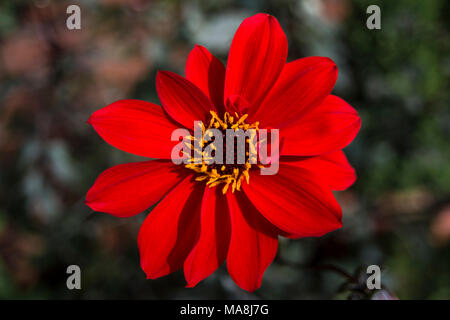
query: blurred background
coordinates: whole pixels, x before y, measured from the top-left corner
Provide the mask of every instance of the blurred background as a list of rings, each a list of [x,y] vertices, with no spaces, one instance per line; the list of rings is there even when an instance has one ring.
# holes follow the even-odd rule
[[[369,298],[370,294],[363,289],[366,265],[381,265],[384,296],[405,299],[450,299],[450,289],[450,2],[443,0],[424,1],[328,0],[228,0],[168,1],[154,0],[48,1],[3,0],[0,7],[0,298],[84,299],[105,298],[156,299],[238,298],[315,299]],[[231,281],[224,266],[193,289],[186,289],[182,271],[157,280],[146,280],[140,266],[136,240],[139,227],[146,213],[125,220],[93,212],[83,203],[86,192],[100,173],[107,168],[122,163],[144,160],[113,148],[102,140],[86,122],[92,112],[119,99],[134,98],[159,103],[155,90],[155,75],[159,68],[183,74],[185,61],[195,43],[204,45],[225,63],[233,34],[243,19],[258,12],[275,15],[289,38],[289,60],[312,55],[328,56],[338,64],[339,76],[334,92],[356,108],[362,119],[362,128],[354,142],[345,150],[358,175],[357,183],[347,191],[335,193],[344,211],[344,228],[326,236],[295,241],[282,239],[276,259],[266,272],[261,289],[253,293],[244,292]],[[82,290],[68,290],[66,268],[72,264],[80,265],[82,272]],[[373,3],[381,7],[381,30],[368,30],[366,8]],[[81,7],[81,30],[68,30],[66,9],[72,3]]]

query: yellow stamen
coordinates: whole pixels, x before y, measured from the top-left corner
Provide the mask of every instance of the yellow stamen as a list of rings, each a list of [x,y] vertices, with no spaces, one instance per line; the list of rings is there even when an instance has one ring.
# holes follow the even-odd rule
[[[187,136],[184,143],[191,151],[194,155],[183,152],[184,156],[189,158],[185,167],[194,171],[200,175],[194,179],[197,181],[205,181],[207,186],[211,188],[223,183],[222,193],[225,194],[231,188],[232,193],[241,190],[242,182],[244,178],[249,185],[249,170],[256,161],[256,153],[257,147],[254,140],[258,130],[259,123],[248,124],[244,122],[248,118],[248,114],[240,115],[236,112],[232,115],[225,111],[222,120],[215,111],[210,111],[211,117],[208,128],[202,123],[198,125],[202,130],[202,135],[201,140],[192,136]],[[244,165],[231,164],[229,165],[225,164],[218,167],[209,161],[214,159],[209,152],[202,149],[206,146],[211,146],[210,149],[216,151],[218,147],[208,139],[213,136],[212,128],[225,130],[230,128],[236,131],[241,129],[245,131],[249,129],[253,129],[250,134],[250,138],[246,138],[245,142],[248,146],[248,151],[246,153],[246,161]]]

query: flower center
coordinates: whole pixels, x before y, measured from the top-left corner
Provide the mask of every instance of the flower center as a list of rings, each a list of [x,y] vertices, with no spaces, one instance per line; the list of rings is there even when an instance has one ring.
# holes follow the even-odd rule
[[[189,159],[185,167],[194,171],[198,174],[197,181],[205,181],[207,186],[214,187],[223,184],[223,195],[231,187],[232,193],[236,190],[240,191],[241,185],[244,179],[249,183],[249,171],[253,164],[262,167],[257,162],[257,145],[256,141],[259,123],[247,124],[245,121],[249,114],[239,116],[236,112],[234,116],[227,112],[224,113],[223,118],[219,117],[216,112],[210,110],[211,118],[207,127],[201,122],[198,123],[198,131],[202,135],[194,133],[194,136],[187,136],[188,142],[185,143],[191,152],[187,155]],[[226,154],[226,161],[217,161],[217,158],[223,159]]]

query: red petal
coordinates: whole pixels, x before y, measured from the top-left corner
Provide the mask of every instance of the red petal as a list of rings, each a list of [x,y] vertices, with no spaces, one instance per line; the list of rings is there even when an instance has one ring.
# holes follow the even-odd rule
[[[323,154],[341,149],[348,145],[355,137],[359,130],[361,125],[361,121],[356,111],[342,99],[330,94],[319,106],[300,119],[297,123],[284,129],[281,129],[280,134],[283,140],[283,147],[281,151],[281,155],[297,155],[302,156]]]
[[[227,198],[230,211],[232,228],[230,245],[227,257],[227,266],[229,274],[237,285],[241,288],[248,291],[254,291],[260,287],[263,275],[266,269],[273,260],[276,254],[278,244],[277,233],[276,229],[266,220],[261,215],[245,196],[241,192],[233,193],[227,192]]]
[[[158,161],[149,161],[117,165],[104,171],[96,180],[94,184],[87,193],[86,200],[86,204],[95,211],[104,212],[120,217],[128,217],[139,213],[150,207],[159,200],[187,175],[187,171],[182,169],[168,161]]]
[[[185,259],[193,247],[198,238],[200,223],[200,209],[204,186],[198,183],[192,182],[190,177],[188,177],[169,193],[148,215],[140,229],[138,237],[138,244],[141,260],[141,266],[148,278],[153,279],[166,275],[181,268]]]
[[[327,184],[323,183],[320,179],[307,170],[281,164],[277,175],[268,175],[262,176],[256,171],[251,173],[250,184],[243,184],[244,190],[247,195],[256,208],[263,214],[265,218],[280,229],[288,233],[300,236],[320,236],[341,227],[342,223],[342,213],[340,208]]]
[[[198,241],[184,263],[184,272],[187,283],[187,287],[193,287],[199,282],[214,272],[224,261],[227,255],[230,238],[230,218],[226,198],[222,193],[220,188],[206,188],[203,198],[201,213],[201,221],[200,236]]]
[[[344,190],[351,186],[356,181],[356,173],[349,163],[343,151],[337,151],[322,155],[313,157],[308,157],[304,159],[297,159],[297,157],[293,157],[294,159],[285,160],[287,157],[282,158],[283,164],[290,165],[306,169],[312,172],[321,178],[325,182],[327,183],[332,190]]]
[[[261,127],[268,127],[281,128],[298,119],[307,113],[322,102],[330,93],[334,86],[337,78],[337,68],[334,62],[330,58],[316,57],[309,57],[296,60],[285,65],[281,74],[273,87],[258,109],[255,116],[250,119],[256,121],[260,121]]]
[[[226,104],[226,109],[230,114],[234,115],[235,113],[242,114],[247,114],[249,109],[250,105],[244,98],[238,95],[230,95],[232,96],[228,96]]]
[[[148,102],[137,100],[120,100],[109,105],[93,113],[88,121],[105,141],[121,150],[142,156],[153,158],[170,159],[172,149],[179,141],[171,142],[171,135],[174,130],[179,127],[164,111],[160,106]]]
[[[210,100],[216,107],[220,113],[224,113],[223,96],[224,92],[225,68],[221,61],[215,57],[205,48],[196,44],[190,53],[187,60],[185,70],[186,78],[203,91],[208,96]]]
[[[158,95],[163,107],[170,116],[179,123],[189,129],[193,129],[194,125],[194,121],[206,121],[210,118],[209,111],[212,110],[216,110],[206,95],[197,87],[192,83],[184,78],[174,73],[167,71],[159,71],[156,78],[156,87]]]
[[[285,35],[278,22],[274,17],[267,14],[257,14],[244,20],[238,29],[232,42],[229,54],[226,73],[225,84],[225,100],[228,96],[235,95],[240,95],[252,105],[255,109],[265,96],[275,82],[284,66],[287,56],[287,40]]]

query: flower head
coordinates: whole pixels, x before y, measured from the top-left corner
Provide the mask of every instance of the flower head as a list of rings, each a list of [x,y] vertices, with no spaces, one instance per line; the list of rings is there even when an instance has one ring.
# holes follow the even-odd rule
[[[106,212],[119,217],[129,217],[142,212],[161,200],[146,218],[139,232],[138,242],[142,267],[148,278],[154,279],[183,268],[188,287],[192,287],[211,274],[226,260],[229,273],[238,286],[251,292],[261,285],[263,274],[274,258],[277,250],[279,236],[294,238],[321,236],[342,226],[342,211],[331,190],[343,190],[353,184],[357,176],[341,150],[352,141],[360,128],[360,119],[354,109],[342,99],[330,94],[337,78],[337,68],[331,59],[320,57],[307,57],[287,63],[287,40],[277,20],[268,14],[258,14],[244,20],[237,31],[232,42],[226,67],[205,48],[197,45],[190,53],[186,63],[185,78],[167,71],[157,73],[156,87],[162,106],[139,100],[121,100],[95,112],[88,121],[105,141],[122,150],[141,156],[160,159],[115,166],[102,173],[87,194],[86,204],[96,211]],[[242,161],[220,164],[207,161],[214,153],[206,153],[206,149],[217,151],[218,145],[210,139],[209,129],[218,129],[218,138],[228,130],[253,130],[245,141],[243,150],[231,146],[227,140],[221,148],[232,150],[235,158],[242,154]],[[262,145],[251,140],[267,129],[279,129],[279,156],[264,163],[275,163],[279,168],[276,174],[265,175],[260,171],[265,165],[258,152]],[[175,165],[172,152],[181,142],[171,140],[173,132],[183,126],[187,133],[182,140],[188,151],[178,156],[185,161]],[[195,136],[195,124],[200,120],[200,136]]]

